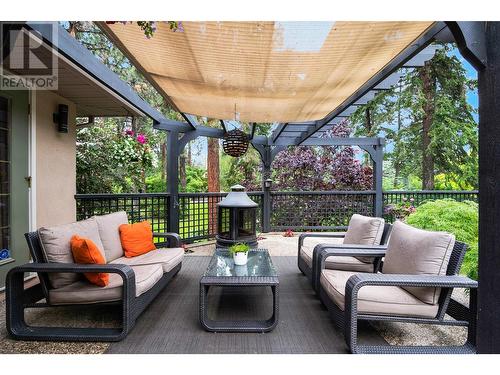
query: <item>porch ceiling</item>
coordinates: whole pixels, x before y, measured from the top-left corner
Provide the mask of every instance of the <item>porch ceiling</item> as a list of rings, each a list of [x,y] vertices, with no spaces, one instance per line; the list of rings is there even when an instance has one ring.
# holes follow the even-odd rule
[[[167,24],[159,23],[153,38],[147,39],[137,24],[98,24],[175,108],[181,112],[214,118],[254,122],[296,122],[321,120],[333,112],[389,64],[393,59],[410,46],[432,27],[435,22],[183,22],[183,31],[172,32]]]

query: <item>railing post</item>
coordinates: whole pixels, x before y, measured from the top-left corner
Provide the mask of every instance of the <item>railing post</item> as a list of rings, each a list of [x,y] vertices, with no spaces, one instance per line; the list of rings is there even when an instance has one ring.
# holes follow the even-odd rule
[[[179,133],[174,131],[169,131],[167,134],[167,163],[166,167],[167,183],[167,190],[170,194],[169,204],[170,202],[168,224],[169,222],[169,231],[177,233],[179,232],[179,192],[178,188],[179,178]]]

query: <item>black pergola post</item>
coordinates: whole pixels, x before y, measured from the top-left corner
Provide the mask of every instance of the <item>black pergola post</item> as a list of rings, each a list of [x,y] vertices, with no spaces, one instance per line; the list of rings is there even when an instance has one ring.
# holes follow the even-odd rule
[[[500,353],[500,321],[498,313],[500,306],[500,22],[447,22],[461,53],[478,71],[479,121],[479,274],[477,332],[476,340],[478,353]]]
[[[485,30],[485,41],[487,62],[485,68],[478,71],[479,93],[479,236],[479,279],[478,302],[478,330],[477,345],[479,353],[500,353],[500,319],[499,315],[500,303],[500,22],[487,22]]]
[[[383,161],[384,155],[383,150],[385,142],[384,138],[377,138],[377,143],[373,145],[363,146],[359,147],[370,154],[373,164],[373,188],[375,191],[374,205],[373,207],[374,213],[373,211],[374,216],[381,217],[383,216]]]
[[[271,163],[272,165],[271,146],[263,146],[262,163],[262,187],[263,195],[262,218],[262,231],[266,233],[271,231],[271,225],[270,221],[271,211],[271,193],[270,188],[266,187],[266,180],[271,178]]]
[[[179,233],[179,203],[178,198],[179,190],[178,186],[179,182],[179,153],[180,149],[179,144],[179,133],[175,131],[167,131],[167,163],[166,167],[167,183],[167,190],[170,195],[170,205],[168,222],[169,224],[169,231],[172,232]]]

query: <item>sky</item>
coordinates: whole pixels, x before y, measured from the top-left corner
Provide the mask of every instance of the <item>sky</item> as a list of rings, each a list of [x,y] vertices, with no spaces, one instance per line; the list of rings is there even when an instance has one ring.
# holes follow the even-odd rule
[[[453,55],[457,56],[458,60],[459,59],[466,70],[467,74],[468,79],[477,79],[477,73],[470,63],[467,62],[461,55],[458,50],[459,49],[455,49],[450,53]],[[478,96],[477,89],[473,91],[469,92],[467,96],[468,101],[477,111],[478,105]],[[476,120],[476,122],[478,121],[478,117],[477,113],[473,116]]]
[[[206,167],[207,149],[207,141],[205,137],[201,137],[196,139],[196,147],[193,148],[200,151],[197,153],[193,153],[193,161],[195,165]],[[466,71],[468,79],[477,79],[477,73],[473,67],[463,58],[457,49],[453,49],[449,54],[454,55],[460,60]],[[467,99],[471,106],[477,110],[478,106],[478,99],[477,90],[468,92]],[[287,44],[287,47],[291,47],[287,34],[292,34],[297,31],[294,29],[284,33],[284,40],[285,39],[284,43]],[[292,46],[299,49],[304,48],[301,44],[296,44]],[[391,152],[392,147],[389,143],[386,147],[386,151]],[[286,22],[282,22],[281,25],[286,31],[287,29]],[[477,122],[478,120],[478,115],[476,112],[473,116]],[[327,29],[332,26],[325,22],[325,29]],[[358,157],[362,157],[361,153],[358,153]],[[297,38],[292,38],[293,40],[297,40]]]

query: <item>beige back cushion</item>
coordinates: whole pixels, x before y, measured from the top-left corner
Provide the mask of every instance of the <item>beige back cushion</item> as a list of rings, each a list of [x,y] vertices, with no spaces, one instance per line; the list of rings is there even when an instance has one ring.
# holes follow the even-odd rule
[[[81,221],[47,228],[43,227],[38,230],[46,260],[51,263],[74,263],[70,243],[71,237],[76,234],[82,237],[92,240],[101,251],[106,260],[103,250],[103,245],[100,238],[97,223],[94,218]],[[53,288],[59,288],[71,284],[79,279],[81,275],[74,273],[49,273],[49,279]]]
[[[369,217],[357,214],[354,214],[351,218],[349,224],[343,243],[348,244],[378,245],[380,244],[384,228],[385,221],[383,218],[373,217]],[[373,263],[373,257],[356,257],[361,261],[368,263]]]
[[[393,226],[383,267],[383,273],[392,274],[427,275],[434,276],[446,274],[448,264],[455,242],[455,235],[444,232],[435,232],[418,229],[398,221]],[[405,287],[406,290],[424,302],[435,305],[438,301],[440,288],[417,287]]]
[[[114,213],[95,217],[98,227],[99,233],[105,252],[107,262],[110,262],[123,256],[124,254],[120,239],[119,226],[123,224],[128,224],[128,218],[125,211],[121,211]]]

